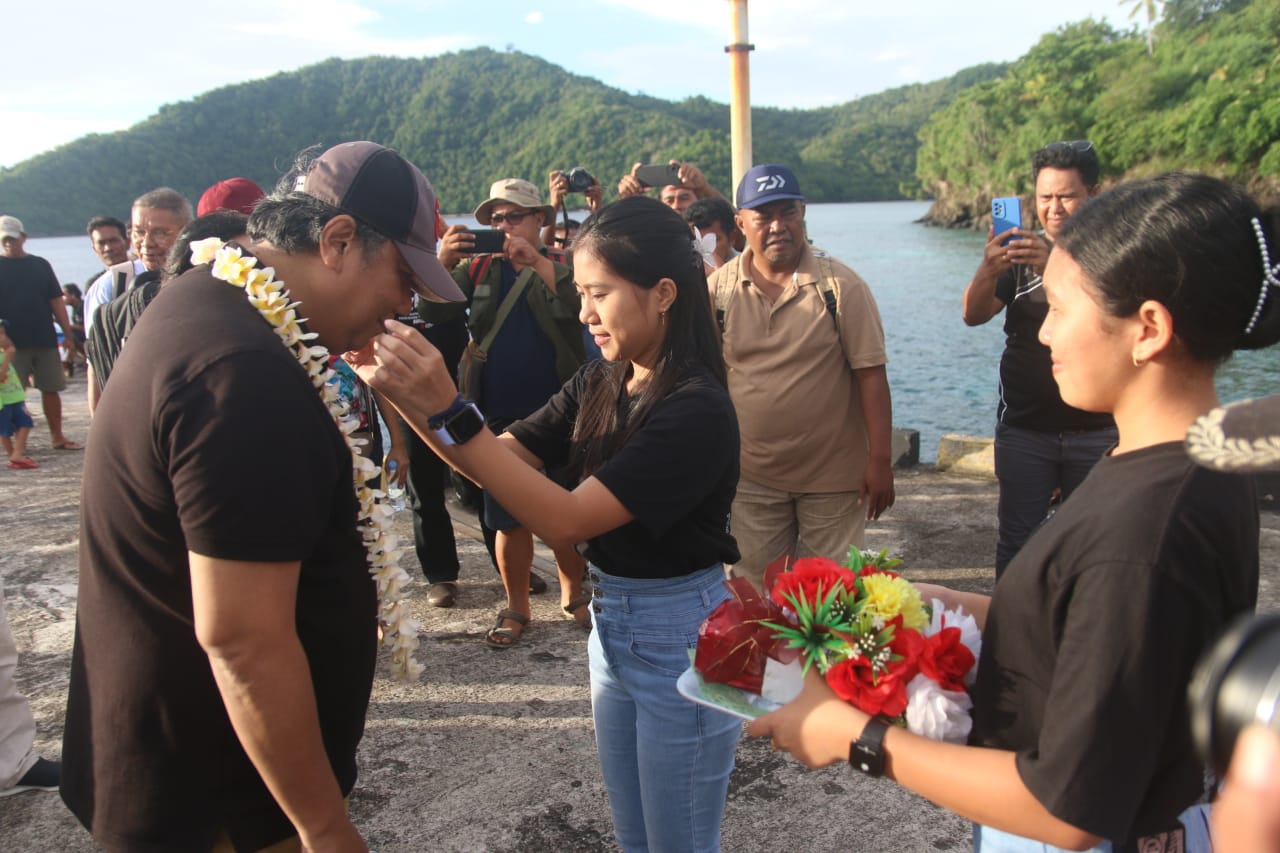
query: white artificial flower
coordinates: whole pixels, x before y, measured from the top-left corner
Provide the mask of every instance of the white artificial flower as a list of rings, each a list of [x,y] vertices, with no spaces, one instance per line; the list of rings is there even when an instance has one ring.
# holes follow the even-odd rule
[[[695,246],[702,258],[704,263],[710,268],[714,269],[718,267],[719,263],[714,253],[718,242],[717,237],[714,233],[702,234],[695,226],[694,230],[695,238]]]
[[[923,674],[917,674],[907,686],[908,702],[905,714],[908,728],[911,732],[931,739],[961,744],[965,743],[972,728],[971,710],[973,702],[965,691],[946,691],[934,681]]]

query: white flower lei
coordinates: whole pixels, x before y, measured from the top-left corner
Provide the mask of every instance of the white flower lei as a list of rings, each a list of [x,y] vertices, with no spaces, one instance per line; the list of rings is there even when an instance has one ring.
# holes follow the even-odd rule
[[[352,434],[359,426],[357,418],[350,414],[348,405],[340,399],[330,362],[330,352],[323,346],[309,344],[317,335],[302,332],[295,310],[301,303],[291,302],[283,283],[275,279],[273,267],[259,268],[256,257],[243,255],[240,249],[215,237],[191,243],[192,264],[212,263],[212,276],[244,289],[249,302],[266,320],[304,368],[351,450],[353,484],[359,504],[357,526],[362,536],[370,572],[377,588],[383,644],[391,649],[392,669],[398,678],[408,681],[416,680],[424,670],[413,654],[418,647],[419,624],[410,617],[403,602],[403,588],[410,578],[397,563],[403,550],[397,548],[397,537],[389,531],[393,511],[379,502],[385,493],[368,487],[367,482],[379,473],[379,467],[362,455]]]

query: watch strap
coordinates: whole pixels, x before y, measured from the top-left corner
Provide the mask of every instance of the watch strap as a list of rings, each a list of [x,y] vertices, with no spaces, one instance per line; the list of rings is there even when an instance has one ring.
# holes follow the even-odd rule
[[[872,777],[879,777],[883,775],[885,762],[884,758],[883,741],[890,724],[879,716],[870,718],[858,739],[850,744],[849,763],[856,769]]]

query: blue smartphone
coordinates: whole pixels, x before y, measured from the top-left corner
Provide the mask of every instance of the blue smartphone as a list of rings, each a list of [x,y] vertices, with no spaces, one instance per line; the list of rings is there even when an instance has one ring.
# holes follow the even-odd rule
[[[998,235],[1012,228],[1022,228],[1021,202],[1019,197],[1001,197],[993,199],[991,205],[994,234]],[[1001,245],[1007,245],[1012,237],[1003,240]]]

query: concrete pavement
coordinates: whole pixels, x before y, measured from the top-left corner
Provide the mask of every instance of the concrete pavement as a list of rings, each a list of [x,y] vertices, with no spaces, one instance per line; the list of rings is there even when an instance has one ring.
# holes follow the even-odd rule
[[[534,598],[534,620],[519,646],[498,652],[481,641],[502,601],[501,585],[481,544],[468,536],[472,522],[460,509],[456,514],[463,573],[458,607],[446,610],[429,607],[411,550],[403,563],[418,580],[409,589],[411,609],[425,625],[420,659],[428,666],[422,682],[406,686],[391,679],[384,665],[378,670],[361,757],[361,779],[351,798],[351,814],[373,848],[380,851],[615,851],[607,802],[595,755],[587,686],[586,633],[560,615],[558,590],[544,550],[539,557],[541,572],[553,582],[548,594]],[[28,402],[37,422],[30,453],[42,464],[38,471],[0,471],[0,571],[19,653],[18,680],[33,705],[38,725],[37,746],[47,757],[58,757],[74,619],[81,454],[52,451],[34,392]],[[723,827],[726,851],[825,850],[876,851],[965,850],[970,845],[968,824],[885,781],[871,781],[842,766],[814,772],[769,749],[768,742],[741,742]],[[868,530],[868,546],[902,556],[910,578],[987,591],[993,579],[995,483],[951,475],[924,466],[898,472],[896,506]],[[0,800],[0,848],[9,851],[89,851],[98,849],[55,794],[30,792]],[[1262,603],[1265,609],[1280,610],[1280,517],[1264,513]],[[83,440],[89,431],[82,376],[64,394],[68,436]],[[399,533],[410,536],[408,515],[400,514]]]

